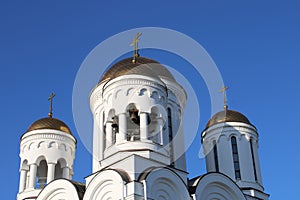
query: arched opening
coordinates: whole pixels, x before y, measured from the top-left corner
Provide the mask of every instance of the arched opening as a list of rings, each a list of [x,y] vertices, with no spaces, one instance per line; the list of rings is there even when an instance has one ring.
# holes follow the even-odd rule
[[[55,166],[55,170],[54,179],[64,178],[63,177],[63,169],[61,164],[59,160]]]
[[[119,121],[118,116],[114,115],[112,118],[112,125],[111,123],[112,131],[112,144],[115,144],[116,142],[117,135],[119,132],[119,127],[118,123]]]
[[[127,120],[127,141],[135,141],[140,140],[140,120],[139,111],[137,107],[134,103],[132,103],[127,106],[127,111],[128,115]]]
[[[45,187],[47,182],[47,178],[48,166],[46,160],[41,160],[38,165],[37,170],[36,180],[36,184],[35,188],[40,189],[41,189]]]
[[[149,116],[151,121],[149,125],[149,140],[157,144],[163,145],[163,128],[165,120],[163,116],[163,114],[158,107],[152,107],[151,110],[151,112]]]
[[[215,170],[217,172],[219,172],[219,167],[218,154],[217,143],[215,139],[213,142],[213,148],[214,156]]]
[[[232,152],[233,158],[233,163],[234,167],[235,175],[236,180],[240,180],[241,179],[241,175],[240,168],[239,159],[238,150],[237,141],[236,137],[232,136],[234,137],[231,137]]]
[[[250,138],[250,147],[251,151],[252,161],[253,166],[254,174],[255,181],[258,181],[257,174],[256,165],[255,160],[254,149],[253,144],[253,140],[254,139]]]
[[[173,166],[174,166],[174,157],[173,142],[173,133],[172,118],[172,111],[170,107],[169,106],[167,110],[168,112],[168,135],[170,150],[170,165]]]
[[[28,186],[28,182],[29,168],[28,161],[26,160],[25,159],[22,163],[20,170],[20,174],[19,189],[19,193],[24,191]]]
[[[106,122],[105,125],[105,132],[106,148],[108,148],[114,144],[116,143],[116,134],[117,134],[116,130],[113,126],[114,122],[116,122],[117,118],[115,115],[115,111],[113,109],[111,110],[110,110],[107,116]]]

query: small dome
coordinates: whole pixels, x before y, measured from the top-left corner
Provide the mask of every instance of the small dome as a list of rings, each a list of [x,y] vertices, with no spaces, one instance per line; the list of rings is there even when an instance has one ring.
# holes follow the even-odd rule
[[[62,131],[64,132],[72,135],[70,130],[68,126],[63,122],[60,120],[55,118],[47,117],[48,118],[43,118],[36,121],[32,124],[31,125],[27,130],[27,132],[35,130],[46,129],[50,129]]]
[[[229,122],[240,122],[245,123],[251,125],[252,125],[248,119],[247,117],[240,113],[236,111],[232,110],[226,110],[226,113],[224,110],[217,113],[210,119],[206,125],[206,129],[212,126],[213,125],[220,123]]]
[[[142,75],[160,79],[161,78],[165,78],[173,80],[171,81],[175,81],[175,80],[173,76],[166,67],[165,67],[158,62],[154,60],[147,58],[141,57],[137,57],[136,62],[134,63],[132,62],[132,58],[127,58],[120,61],[111,66],[108,70],[104,73],[99,82],[100,83],[107,80],[111,80],[120,76],[125,75]]]

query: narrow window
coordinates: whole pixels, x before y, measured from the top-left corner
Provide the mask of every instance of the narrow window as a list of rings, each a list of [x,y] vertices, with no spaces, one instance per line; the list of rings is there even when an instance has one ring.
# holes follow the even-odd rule
[[[213,145],[214,145],[213,149],[214,155],[215,168],[216,172],[219,172],[219,169],[218,156],[217,144],[216,141],[213,141]]]
[[[103,112],[102,115],[102,129],[104,133],[105,131],[105,112]]]
[[[257,181],[257,177],[256,166],[254,154],[253,145],[252,139],[250,139],[250,144],[252,159],[254,173],[255,181]]]
[[[103,141],[103,150],[106,149],[106,132],[105,117],[105,112],[103,112],[102,115],[102,125],[103,137],[99,139],[102,139]]]
[[[168,108],[168,125],[169,137],[170,153],[171,166],[174,166],[174,162],[173,147],[173,137],[172,122],[172,115],[171,110],[172,109]]]
[[[234,168],[235,174],[235,178],[238,180],[242,179],[241,178],[240,168],[239,161],[238,150],[236,137],[232,137],[231,140],[232,149],[233,159]]]

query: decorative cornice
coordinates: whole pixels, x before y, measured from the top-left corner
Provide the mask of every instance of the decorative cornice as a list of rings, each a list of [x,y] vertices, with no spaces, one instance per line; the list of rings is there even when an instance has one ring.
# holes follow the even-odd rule
[[[44,133],[41,133],[41,130],[37,130],[31,131],[23,135],[22,139],[21,140],[21,145],[28,142],[33,140],[48,139],[53,139],[59,141],[66,142],[72,144],[72,142],[75,146],[76,142],[76,139],[72,136],[66,134],[60,131],[55,131],[48,129],[43,130]],[[59,133],[60,132],[62,133]]]

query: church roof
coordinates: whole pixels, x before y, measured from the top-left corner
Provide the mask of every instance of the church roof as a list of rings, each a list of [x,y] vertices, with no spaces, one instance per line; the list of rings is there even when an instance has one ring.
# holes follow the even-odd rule
[[[71,180],[67,180],[69,181],[73,184],[76,189],[79,199],[81,200],[83,199],[86,188],[86,185],[82,183]]]
[[[224,110],[217,113],[210,119],[206,125],[206,129],[214,125],[219,123],[230,122],[240,122],[245,123],[251,125],[252,125],[246,116],[245,116],[239,112],[232,110]]]
[[[127,58],[120,61],[111,66],[108,70],[104,73],[99,82],[100,83],[107,80],[111,80],[120,76],[125,75],[142,75],[160,79],[161,78],[165,78],[173,80],[171,81],[175,81],[175,80],[173,76],[167,68],[158,62],[154,60],[148,58],[142,57],[137,57],[134,63],[131,58]]]
[[[62,131],[64,132],[72,135],[71,131],[67,125],[59,119],[50,117],[45,117],[47,118],[42,118],[36,121],[30,125],[30,126],[27,130],[27,132],[35,130],[46,129],[50,129]]]

